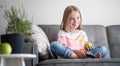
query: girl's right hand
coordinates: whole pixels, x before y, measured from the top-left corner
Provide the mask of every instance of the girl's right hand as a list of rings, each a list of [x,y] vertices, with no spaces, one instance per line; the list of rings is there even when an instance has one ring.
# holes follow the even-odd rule
[[[73,50],[76,55],[77,55],[79,59],[82,59],[87,58],[86,53],[86,51],[82,50]]]

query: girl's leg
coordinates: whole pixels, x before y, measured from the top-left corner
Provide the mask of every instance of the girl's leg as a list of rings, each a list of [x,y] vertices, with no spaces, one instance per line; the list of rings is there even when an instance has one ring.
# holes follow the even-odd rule
[[[107,54],[107,50],[105,46],[99,46],[91,50],[86,52],[86,54],[90,55],[95,56],[98,58],[100,57],[98,56],[102,56],[99,58],[104,58]]]
[[[76,59],[77,55],[76,57],[74,53],[70,48],[64,46],[64,45],[59,42],[55,41],[53,42],[52,42],[50,46],[51,48],[51,50],[54,56],[60,56],[64,58],[68,58],[67,59],[71,58],[75,56]]]

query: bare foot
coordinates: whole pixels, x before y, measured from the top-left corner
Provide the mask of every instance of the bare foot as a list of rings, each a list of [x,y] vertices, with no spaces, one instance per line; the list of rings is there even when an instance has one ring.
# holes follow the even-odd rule
[[[94,56],[97,58],[101,58],[101,53],[96,53]]]

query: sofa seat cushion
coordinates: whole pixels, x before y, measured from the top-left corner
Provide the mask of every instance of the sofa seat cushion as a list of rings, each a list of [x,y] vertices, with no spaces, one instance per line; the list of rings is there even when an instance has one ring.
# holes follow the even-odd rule
[[[46,60],[39,63],[38,66],[119,66],[120,62],[120,58],[113,58],[109,59],[56,59]]]

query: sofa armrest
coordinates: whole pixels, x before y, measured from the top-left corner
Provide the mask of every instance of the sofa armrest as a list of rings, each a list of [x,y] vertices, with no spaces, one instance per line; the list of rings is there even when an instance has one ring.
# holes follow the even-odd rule
[[[38,53],[37,44],[32,43],[28,42],[29,43],[25,43],[23,51],[23,53],[35,54],[36,56],[36,58],[30,59],[25,59],[25,62],[26,66],[36,66],[36,65],[38,62]]]

